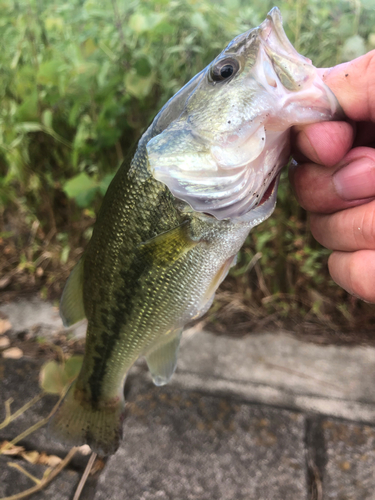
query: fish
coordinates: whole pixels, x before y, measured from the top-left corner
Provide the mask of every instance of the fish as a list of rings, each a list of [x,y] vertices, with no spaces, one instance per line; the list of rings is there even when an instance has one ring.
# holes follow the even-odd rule
[[[218,56],[168,101],[139,140],[135,154],[119,168],[104,197],[90,241],[83,255],[70,274],[62,294],[60,312],[65,326],[69,326],[87,317],[86,347],[81,370],[51,422],[50,429],[54,438],[74,445],[87,444],[100,455],[114,454],[121,442],[124,407],[124,385],[127,372],[139,356],[144,356],[153,380],[158,387],[167,384],[175,371],[181,335],[186,324],[204,314],[211,306],[216,290],[236,261],[236,256],[252,228],[270,216],[275,208],[280,171],[290,158],[290,128],[295,125],[338,119],[340,107],[334,95],[321,79],[311,61],[298,53],[285,34],[279,9],[274,7],[260,25],[234,38]]]

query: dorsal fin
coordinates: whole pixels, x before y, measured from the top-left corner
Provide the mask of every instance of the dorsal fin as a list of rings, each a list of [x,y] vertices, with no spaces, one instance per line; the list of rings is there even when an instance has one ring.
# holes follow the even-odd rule
[[[80,321],[86,317],[85,314],[83,302],[83,277],[84,259],[82,256],[73,269],[65,285],[60,302],[60,313],[64,326],[68,327]]]

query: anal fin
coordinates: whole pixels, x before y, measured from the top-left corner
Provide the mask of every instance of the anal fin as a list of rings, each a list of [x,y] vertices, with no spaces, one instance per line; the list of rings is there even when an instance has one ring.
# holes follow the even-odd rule
[[[167,384],[171,378],[176,368],[178,351],[183,328],[179,328],[168,333],[152,348],[145,355],[146,359],[154,384],[160,386]]]

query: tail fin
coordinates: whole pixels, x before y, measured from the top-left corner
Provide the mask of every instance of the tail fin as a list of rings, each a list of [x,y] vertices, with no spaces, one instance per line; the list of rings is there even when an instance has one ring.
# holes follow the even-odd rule
[[[112,400],[99,404],[97,409],[88,402],[81,399],[75,390],[75,383],[70,388],[61,405],[52,419],[50,423],[50,431],[53,438],[73,446],[88,444],[92,450],[100,455],[109,455],[115,453],[120,443],[122,436],[122,430],[124,399]]]

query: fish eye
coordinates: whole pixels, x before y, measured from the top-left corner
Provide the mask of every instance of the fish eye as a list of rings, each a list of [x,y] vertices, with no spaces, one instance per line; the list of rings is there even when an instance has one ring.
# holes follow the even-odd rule
[[[211,67],[210,74],[210,79],[215,82],[219,82],[222,81],[227,80],[236,74],[239,69],[239,63],[236,59],[232,58],[226,58],[217,62],[215,65]]]

